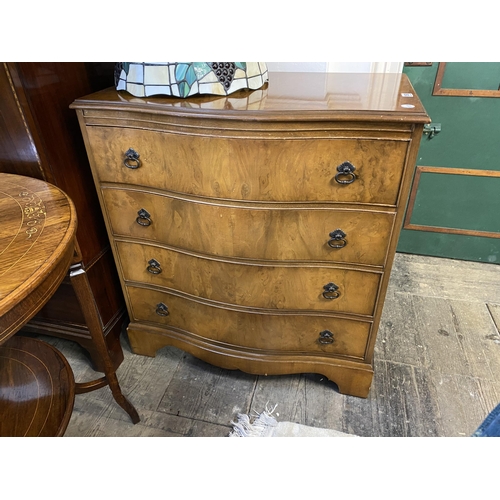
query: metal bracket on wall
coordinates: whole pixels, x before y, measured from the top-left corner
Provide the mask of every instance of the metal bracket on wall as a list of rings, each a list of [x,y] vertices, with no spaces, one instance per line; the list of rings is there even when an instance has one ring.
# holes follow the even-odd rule
[[[439,123],[431,123],[429,124],[425,124],[424,126],[423,133],[425,136],[426,134],[428,139],[431,139],[437,134],[441,131],[441,124]]]

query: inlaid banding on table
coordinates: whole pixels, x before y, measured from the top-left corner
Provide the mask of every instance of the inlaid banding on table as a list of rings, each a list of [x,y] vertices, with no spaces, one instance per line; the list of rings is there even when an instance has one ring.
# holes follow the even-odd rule
[[[23,229],[29,239],[36,233],[43,228],[46,217],[46,208],[43,202],[35,193],[24,190],[19,193],[20,202],[23,213]]]

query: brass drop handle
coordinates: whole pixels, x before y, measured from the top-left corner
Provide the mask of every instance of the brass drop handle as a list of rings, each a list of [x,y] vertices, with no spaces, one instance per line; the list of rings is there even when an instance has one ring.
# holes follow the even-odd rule
[[[160,316],[164,316],[164,317],[169,315],[168,307],[162,302],[161,302],[156,305],[156,314],[158,314]]]
[[[327,330],[323,330],[325,331],[320,332],[318,340],[319,343],[324,345],[333,343],[335,339],[334,340],[334,335],[331,331]]]
[[[339,297],[340,296],[339,287],[335,284],[331,282],[323,286],[324,290],[322,294],[324,298],[329,300],[333,300]]]
[[[354,165],[351,162],[347,161],[337,166],[337,173],[335,177],[336,182],[340,184],[350,184],[354,182],[357,178],[354,172],[356,169]]]
[[[140,167],[141,165],[141,161],[139,158],[140,156],[138,152],[131,148],[129,148],[125,153],[125,158],[123,162],[126,167],[132,169],[136,169]]]
[[[330,238],[332,238],[328,241],[328,245],[332,248],[342,248],[346,246],[347,242],[345,238],[346,238],[346,234],[340,229],[336,229],[336,230],[329,233]]]
[[[148,261],[147,271],[152,274],[160,274],[162,271],[160,264],[157,260],[153,259],[152,259]]]
[[[148,226],[152,224],[151,215],[146,210],[141,208],[138,212],[137,211],[138,216],[136,219],[137,224],[141,225],[142,226]]]

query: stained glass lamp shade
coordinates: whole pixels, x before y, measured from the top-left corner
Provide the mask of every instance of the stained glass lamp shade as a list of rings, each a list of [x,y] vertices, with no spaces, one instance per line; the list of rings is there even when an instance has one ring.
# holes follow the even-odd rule
[[[146,97],[156,95],[165,95],[185,98],[197,94],[227,95],[242,89],[259,89],[268,81],[268,72],[266,64],[262,62],[172,62],[156,63],[134,62],[122,62],[115,65],[115,85],[117,90],[124,90],[137,97]]]

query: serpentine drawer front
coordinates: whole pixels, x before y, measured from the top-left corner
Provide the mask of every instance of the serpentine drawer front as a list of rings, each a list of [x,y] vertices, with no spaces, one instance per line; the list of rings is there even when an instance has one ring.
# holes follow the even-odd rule
[[[333,201],[395,205],[402,175],[407,143],[369,139],[360,134],[354,139],[337,138],[333,135],[314,139],[289,137],[285,131],[276,133],[270,138],[230,138],[208,137],[203,129],[189,135],[132,129],[117,130],[112,128],[91,127],[88,132],[97,173],[101,182],[115,182],[169,190],[175,192],[221,199],[288,202],[301,201]],[[343,164],[346,172],[332,182]],[[122,168],[125,163],[129,168]]]
[[[198,97],[184,100],[170,97],[140,99],[109,89],[77,100],[72,106],[78,115],[130,317],[128,334],[134,353],[153,356],[160,347],[171,344],[218,366],[257,374],[320,373],[334,381],[342,393],[366,397],[372,381],[374,345],[422,131],[429,119],[405,75],[369,75],[274,73],[267,87],[253,92],[243,91],[230,97]]]
[[[384,266],[395,214],[388,212],[328,207],[324,205],[316,208],[294,204],[287,207],[269,205],[257,207],[216,203],[130,189],[105,188],[102,192],[107,208],[112,232],[117,237],[139,239],[211,255],[226,256],[231,255],[236,258],[299,261],[345,262],[380,266]]]
[[[203,297],[221,303],[254,308],[275,309],[333,311],[349,312],[362,315],[373,315],[381,272],[365,271],[312,264],[306,267],[277,262],[264,264],[232,262],[195,255],[147,244],[116,241],[119,262],[125,282],[144,283],[175,290],[197,297]]]
[[[262,313],[257,314],[236,308],[222,308],[207,301],[194,300],[155,290],[128,286],[127,291],[131,300],[133,321],[155,323],[159,326],[165,326],[196,340],[210,339],[227,347],[236,346],[247,347],[264,352],[273,351],[277,354],[284,351],[340,355],[359,360],[364,358],[371,323],[367,321],[358,321],[344,317],[335,317],[326,315],[284,314]]]

